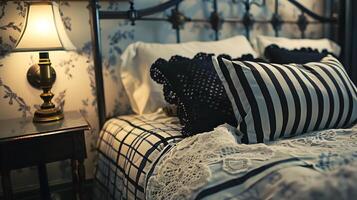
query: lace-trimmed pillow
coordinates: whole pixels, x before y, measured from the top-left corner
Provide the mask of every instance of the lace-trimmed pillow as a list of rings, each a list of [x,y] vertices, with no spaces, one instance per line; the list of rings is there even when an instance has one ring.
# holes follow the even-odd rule
[[[177,106],[177,114],[183,127],[183,134],[187,136],[202,132],[209,131],[221,124],[227,123],[233,126],[237,126],[232,108],[232,107],[221,82],[212,64],[212,54],[199,53],[192,59],[179,56],[174,56],[168,61],[159,58],[151,67],[150,72],[152,79],[158,83],[163,85],[164,96],[166,101]],[[241,57],[244,59],[253,60],[253,55],[246,55]],[[220,57],[230,58],[229,56],[221,55]]]
[[[341,63],[330,54],[319,62],[313,62],[302,65],[294,64],[284,64],[286,65],[238,61],[231,61],[224,59],[213,59],[215,68],[224,86],[228,96],[232,104],[239,130],[244,134],[242,142],[247,143],[268,142],[283,137],[288,137],[312,131],[333,128],[337,128],[349,126],[357,121],[357,88],[349,78]]]
[[[309,48],[318,50],[320,52],[324,51],[322,50],[327,50],[328,52],[332,52],[334,55],[339,56],[341,51],[341,49],[339,45],[334,42],[330,40],[325,38],[323,39],[293,39],[281,37],[274,37],[259,35],[256,39],[256,49],[259,53],[260,57],[265,58],[264,54],[266,47],[270,46],[270,45],[274,44],[281,48],[284,48],[289,50],[305,48]]]
[[[277,45],[273,44],[265,48],[264,54],[266,59],[270,61],[271,63],[286,64],[290,63],[303,64],[310,62],[317,62],[329,54],[333,54],[325,49],[321,51],[317,49],[313,49],[309,47],[307,48],[304,47],[299,49],[287,50],[289,49],[278,47]]]

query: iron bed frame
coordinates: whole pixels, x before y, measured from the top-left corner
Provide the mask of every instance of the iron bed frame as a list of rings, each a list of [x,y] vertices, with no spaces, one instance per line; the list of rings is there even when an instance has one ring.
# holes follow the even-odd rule
[[[234,0],[238,3],[243,3],[245,10],[242,19],[230,18],[224,18],[220,16],[217,0],[212,0],[212,6],[213,10],[209,18],[205,19],[196,19],[185,16],[180,10],[179,7],[184,0],[169,0],[153,7],[137,10],[133,0],[127,2],[130,4],[130,9],[126,11],[100,11],[99,0],[90,0],[90,17],[91,27],[92,45],[95,75],[97,99],[97,108],[100,128],[102,128],[106,120],[106,113],[103,78],[102,65],[102,55],[100,37],[100,20],[113,19],[120,19],[129,20],[133,26],[136,21],[160,21],[172,23],[172,27],[176,32],[176,39],[178,43],[181,42],[180,31],[185,23],[195,22],[196,23],[209,23],[215,34],[215,40],[219,40],[219,32],[223,23],[243,24],[247,38],[250,39],[251,30],[254,24],[271,24],[275,33],[275,37],[279,36],[281,29],[284,24],[296,24],[301,32],[301,38],[305,38],[305,32],[309,24],[329,24],[328,37],[340,44],[343,50],[346,43],[344,40],[345,30],[345,10],[346,0],[330,0],[325,4],[328,17],[321,16],[310,10],[296,0],[284,0],[289,2],[301,11],[301,13],[296,21],[292,21],[284,20],[279,13],[279,1],[283,0],[274,0],[274,11],[270,20],[256,20],[250,12],[252,6],[264,7],[266,4],[265,0],[259,2],[252,0]],[[152,15],[166,11],[171,8],[171,14],[166,17],[153,17]],[[309,21],[306,16],[310,17],[315,21]],[[338,5],[339,9],[333,9]]]

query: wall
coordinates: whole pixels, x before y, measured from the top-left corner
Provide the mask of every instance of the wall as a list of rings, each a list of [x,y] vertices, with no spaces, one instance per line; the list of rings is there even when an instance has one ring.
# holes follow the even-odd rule
[[[95,164],[95,147],[98,134],[94,73],[91,54],[90,31],[87,2],[65,1],[59,1],[63,20],[68,34],[77,48],[77,52],[66,52],[60,51],[50,52],[50,57],[57,74],[57,80],[52,90],[55,95],[54,102],[62,107],[65,111],[78,110],[84,115],[93,127],[93,131],[86,135],[88,158],[85,163],[88,178],[92,178]],[[26,81],[26,72],[29,66],[37,62],[38,58],[38,52],[22,53],[8,53],[13,47],[21,32],[26,14],[26,5],[21,1],[0,1],[0,53],[1,57],[0,62],[0,119],[32,116],[41,101],[39,97],[40,91],[31,87]],[[154,22],[150,23],[137,22],[137,26],[133,27],[126,21],[105,20],[101,23],[104,64],[105,91],[107,102],[107,111],[110,116],[130,113],[130,107],[124,90],[121,83],[118,68],[120,61],[119,57],[127,45],[137,40],[163,42],[175,42],[175,33],[171,28],[171,24]],[[16,191],[30,189],[38,187],[37,174],[37,169],[33,168],[18,170],[12,173],[12,181]],[[210,29],[209,25],[199,24],[186,24],[185,29],[182,33],[182,41],[195,40],[210,40],[214,39],[214,33]],[[211,11],[211,0],[188,0],[180,8],[188,16],[197,18],[208,17]],[[66,160],[48,165],[50,184],[61,183],[71,180],[70,165]],[[220,13],[225,17],[241,17],[243,8],[242,4],[237,4],[238,0],[219,0]],[[300,13],[287,2],[282,0],[280,6],[282,14],[286,20],[296,20]],[[252,12],[257,19],[269,19],[274,6],[273,0],[267,0],[267,8],[261,9],[253,7]],[[237,34],[243,34],[243,26],[224,24],[220,36],[224,38]],[[302,3],[316,12],[323,13],[323,0],[314,1],[306,0],[301,0]],[[107,3],[102,3],[102,9],[111,10],[122,10],[128,8],[128,3]],[[270,25],[258,25],[254,27],[253,35],[262,34],[274,35]],[[307,36],[315,38],[322,36],[322,25],[312,25],[308,27]],[[285,25],[283,31],[282,36],[299,37],[297,25]],[[139,0],[135,2],[138,9],[157,4],[160,0]],[[160,15],[169,15],[169,11]]]

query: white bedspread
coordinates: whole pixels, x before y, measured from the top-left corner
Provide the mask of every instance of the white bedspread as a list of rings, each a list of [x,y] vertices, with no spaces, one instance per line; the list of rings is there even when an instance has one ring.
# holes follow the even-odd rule
[[[146,177],[146,199],[284,199],[352,199],[357,196],[357,125],[350,129],[340,129],[320,131],[289,139],[282,140],[266,144],[258,144],[248,145],[236,143],[236,134],[233,133],[234,129],[227,125],[223,125],[210,132],[187,138],[169,147],[158,156],[159,161],[152,164],[153,172]]]

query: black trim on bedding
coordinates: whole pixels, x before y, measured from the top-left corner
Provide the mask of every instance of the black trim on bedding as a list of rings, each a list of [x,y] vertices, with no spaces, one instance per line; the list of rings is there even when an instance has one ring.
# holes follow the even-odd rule
[[[276,161],[260,167],[250,171],[243,176],[231,180],[218,185],[212,186],[214,187],[207,188],[199,193],[196,197],[195,199],[203,199],[203,198],[216,193],[232,187],[237,186],[242,184],[250,178],[259,174],[265,171],[270,168],[280,164],[291,162],[300,161],[300,159],[298,158],[288,158],[290,159]],[[308,166],[308,164],[305,165]]]

